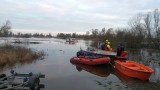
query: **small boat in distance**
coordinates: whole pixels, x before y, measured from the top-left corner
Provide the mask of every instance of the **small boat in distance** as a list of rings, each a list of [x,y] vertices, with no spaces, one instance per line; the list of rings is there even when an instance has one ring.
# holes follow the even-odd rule
[[[90,65],[95,65],[108,64],[110,62],[110,58],[108,57],[103,57],[93,58],[89,58],[85,56],[82,56],[78,57],[72,57],[70,60],[70,62],[81,63],[81,64]]]
[[[75,38],[68,38],[67,37],[66,42],[77,42],[77,39]]]
[[[146,80],[149,79],[149,78],[153,72],[153,71],[154,70],[149,67],[139,63],[132,61],[125,61],[115,60],[115,68],[125,75],[128,76],[142,80]]]

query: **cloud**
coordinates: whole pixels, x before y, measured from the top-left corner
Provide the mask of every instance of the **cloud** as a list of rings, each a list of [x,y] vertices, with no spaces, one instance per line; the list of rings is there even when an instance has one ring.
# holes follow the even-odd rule
[[[39,8],[44,11],[47,12],[51,12],[62,13],[62,14],[68,11],[68,8],[64,7],[62,7],[58,6],[60,7],[49,4],[45,3],[38,3]]]
[[[100,29],[104,27],[118,27],[125,26],[129,19],[139,12],[144,13],[152,11],[156,8],[159,8],[160,2],[159,0],[107,0],[0,0],[0,21],[7,20],[11,20],[13,29],[20,29],[25,32],[28,30],[29,32],[34,31],[43,30],[47,32],[51,30],[51,31],[55,32],[59,31],[60,32],[84,32],[90,29],[94,28],[98,28]]]
[[[153,12],[153,9],[144,9],[146,10],[140,9],[142,10],[135,10],[134,12],[135,14],[140,13],[144,13]]]
[[[24,3],[20,2],[16,2],[15,6],[16,5],[19,9],[30,9],[30,7],[31,5]]]

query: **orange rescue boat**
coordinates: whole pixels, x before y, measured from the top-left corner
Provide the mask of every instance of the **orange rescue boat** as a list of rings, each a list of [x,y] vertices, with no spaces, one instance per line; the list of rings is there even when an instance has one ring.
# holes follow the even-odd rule
[[[106,64],[110,62],[110,58],[109,57],[105,57],[93,58],[89,58],[82,56],[78,57],[73,57],[69,60],[72,62],[84,64],[89,65],[95,65]]]
[[[149,79],[149,78],[151,75],[153,71],[154,70],[149,67],[139,63],[132,61],[125,61],[115,60],[115,68],[125,75],[128,76],[143,80],[145,80]]]

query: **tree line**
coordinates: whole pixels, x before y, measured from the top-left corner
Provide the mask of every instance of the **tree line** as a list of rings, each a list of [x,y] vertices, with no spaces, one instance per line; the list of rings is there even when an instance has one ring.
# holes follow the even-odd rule
[[[19,33],[11,35],[13,36],[11,37],[24,38],[29,38],[33,37],[38,38],[51,38],[54,37],[50,34],[52,33],[50,33],[46,35],[45,35],[42,33],[32,33],[34,34],[30,33],[26,33],[24,34],[19,32]]]
[[[24,34],[19,32],[16,34],[14,34],[11,30],[11,23],[8,19],[4,24],[0,26],[0,37],[12,37],[25,38],[29,38],[34,37],[39,38],[43,38],[47,37],[48,38],[52,38],[53,36],[52,37],[51,33],[45,35],[42,33],[32,33],[34,34],[30,33],[26,33]]]
[[[128,27],[122,28],[117,28],[115,29],[111,28],[105,29],[107,28],[102,28],[101,30],[97,29],[92,29],[88,31],[87,31],[85,35],[79,35],[75,33],[69,34],[60,33],[58,34],[57,35],[58,38],[64,38],[71,37],[87,39],[91,39],[95,42],[93,42],[93,46],[96,46],[97,44],[97,42],[105,42],[106,38],[107,39],[111,42],[111,46],[115,48],[118,43],[122,43],[128,48],[153,48],[160,49],[160,13],[158,9],[153,10],[155,11],[144,13],[140,13],[131,18],[128,22]]]

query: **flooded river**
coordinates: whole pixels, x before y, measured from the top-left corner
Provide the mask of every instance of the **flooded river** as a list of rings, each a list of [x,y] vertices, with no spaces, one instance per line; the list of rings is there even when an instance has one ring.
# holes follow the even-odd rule
[[[11,68],[17,72],[24,73],[34,72],[32,73],[37,73],[42,72],[40,73],[45,74],[45,78],[41,79],[40,83],[45,85],[45,88],[40,90],[159,90],[160,86],[160,63],[157,61],[160,61],[157,57],[159,57],[160,56],[159,52],[155,52],[151,50],[149,51],[145,50],[135,51],[129,51],[128,58],[145,64],[152,68],[153,68],[154,72],[148,81],[143,81],[135,79],[125,76],[119,72],[114,70],[114,67],[110,65],[106,65],[93,67],[84,65],[79,65],[72,63],[70,63],[70,58],[74,56],[76,56],[76,52],[81,48],[86,49],[87,47],[90,43],[90,41],[78,40],[78,42],[76,43],[66,43],[65,40],[57,39],[38,39],[32,38],[31,41],[40,42],[40,44],[29,44],[24,46],[32,48],[38,50],[43,50],[46,54],[44,59],[42,60],[38,60],[31,62],[21,64],[17,64]],[[12,69],[8,67],[4,67],[1,73],[8,73]]]

